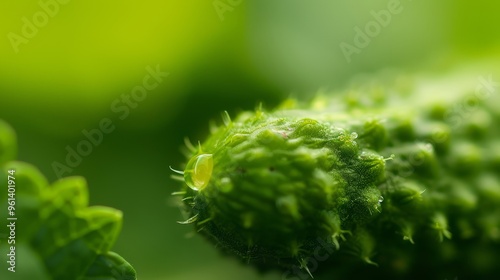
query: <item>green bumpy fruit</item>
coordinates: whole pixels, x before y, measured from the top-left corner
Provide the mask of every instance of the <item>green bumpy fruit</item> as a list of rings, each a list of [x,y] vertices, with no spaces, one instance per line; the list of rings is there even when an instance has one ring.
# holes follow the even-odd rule
[[[191,145],[192,154],[183,173],[184,187],[180,193],[190,217],[185,223],[194,224],[196,230],[227,252],[236,255],[262,269],[279,267],[285,270],[282,279],[306,279],[308,274],[343,277],[406,277],[424,275],[439,279],[491,275],[499,272],[500,256],[500,181],[499,102],[494,82],[485,77],[468,83],[452,76],[438,81],[400,79],[381,85],[369,84],[343,93],[319,95],[306,106],[290,99],[274,111],[242,112],[232,121],[226,113],[223,125],[215,129],[207,140],[196,149]],[[460,84],[459,90],[442,91],[452,82]],[[484,85],[484,81],[490,81],[490,87]]]

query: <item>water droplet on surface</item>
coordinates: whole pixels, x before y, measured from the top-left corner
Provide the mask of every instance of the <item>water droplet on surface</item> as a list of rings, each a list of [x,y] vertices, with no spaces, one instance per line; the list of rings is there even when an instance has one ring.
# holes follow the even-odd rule
[[[202,189],[207,186],[210,180],[212,174],[213,168],[213,154],[200,154],[190,159],[184,171],[184,178],[187,185],[193,190],[198,191]]]
[[[351,135],[351,139],[357,139],[358,138],[358,134],[356,132],[352,132]]]
[[[231,179],[227,177],[225,177],[220,180],[219,186],[218,186],[220,191],[225,193],[229,192],[233,189],[233,185]]]
[[[382,196],[380,196],[378,201],[379,203],[379,204],[383,202],[384,201],[384,197]]]

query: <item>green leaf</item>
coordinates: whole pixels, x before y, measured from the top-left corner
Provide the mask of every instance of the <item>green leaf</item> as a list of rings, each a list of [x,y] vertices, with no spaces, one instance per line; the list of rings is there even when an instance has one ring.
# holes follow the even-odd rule
[[[4,233],[4,227],[0,232],[0,251],[3,256],[10,252],[11,246],[15,246],[16,258],[16,272],[4,271],[0,273],[0,279],[87,279],[114,279],[131,280],[136,279],[136,274],[131,265],[118,255],[109,251],[118,237],[122,224],[122,214],[119,210],[102,206],[88,206],[88,193],[86,181],[81,177],[70,177],[59,180],[50,185],[37,168],[27,163],[15,161],[1,161],[12,158],[12,153],[9,149],[13,147],[8,126],[0,121],[0,172],[0,181],[3,185],[10,180],[15,189],[14,195],[6,191],[0,192],[0,209],[7,209],[9,199],[15,198],[14,212],[0,211],[0,219],[6,221],[8,217],[15,217],[15,244],[8,243],[9,232]]]
[[[132,266],[121,257],[117,254],[113,252],[109,252],[103,255],[99,255],[89,269],[88,268],[86,275],[81,279],[88,280],[110,280],[114,279],[123,280],[131,280],[136,279],[135,275],[136,273]]]

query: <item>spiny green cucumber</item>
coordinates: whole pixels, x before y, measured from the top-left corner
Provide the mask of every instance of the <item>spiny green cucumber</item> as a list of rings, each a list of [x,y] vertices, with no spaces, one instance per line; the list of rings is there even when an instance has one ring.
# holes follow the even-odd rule
[[[195,228],[225,252],[236,255],[261,269],[284,268],[283,279],[306,279],[308,275],[409,277],[424,273],[439,279],[498,274],[500,261],[500,145],[499,136],[500,104],[493,77],[473,77],[472,81],[451,75],[436,81],[400,77],[384,84],[368,82],[342,93],[320,94],[306,104],[290,99],[273,111],[259,109],[243,112],[231,120],[227,113],[223,116],[224,124],[214,128],[211,135],[196,148],[188,143],[191,152],[189,160],[178,178],[185,183],[179,193],[191,218],[182,223],[194,224]]]

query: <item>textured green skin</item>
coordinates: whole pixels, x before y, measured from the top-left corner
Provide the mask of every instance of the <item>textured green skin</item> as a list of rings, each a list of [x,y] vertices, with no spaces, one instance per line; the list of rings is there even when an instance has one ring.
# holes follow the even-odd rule
[[[285,269],[284,279],[306,279],[306,265],[315,276],[358,277],[407,277],[419,275],[439,279],[498,275],[500,261],[500,157],[498,96],[492,92],[488,95],[473,95],[473,87],[442,98],[410,88],[391,85],[382,91],[377,86],[359,89],[364,95],[349,92],[328,97],[319,96],[309,105],[299,105],[290,100],[272,112],[244,112],[212,133],[193,156],[202,153],[213,154],[213,173],[207,186],[197,192],[184,185],[184,200],[196,229],[225,251],[234,254],[262,269],[280,267]]]

